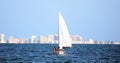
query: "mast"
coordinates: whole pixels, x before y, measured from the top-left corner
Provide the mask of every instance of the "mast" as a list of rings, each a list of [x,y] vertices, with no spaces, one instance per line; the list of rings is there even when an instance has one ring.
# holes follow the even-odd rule
[[[58,43],[61,50],[62,48],[60,46],[60,32],[59,27],[60,29],[60,23],[59,25],[60,21],[60,14],[61,14],[59,10],[58,19]]]

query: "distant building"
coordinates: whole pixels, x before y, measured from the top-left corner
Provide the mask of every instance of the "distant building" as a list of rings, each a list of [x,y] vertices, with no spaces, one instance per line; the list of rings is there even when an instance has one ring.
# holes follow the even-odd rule
[[[14,43],[15,41],[14,37],[12,36],[10,36],[8,40],[8,43]]]
[[[94,44],[94,40],[93,39],[89,39],[88,44]]]
[[[58,44],[58,40],[59,38],[57,33],[55,36],[54,34],[54,43],[57,44]]]
[[[12,36],[10,36],[8,40],[8,43],[19,43],[19,44],[23,43],[27,43],[28,40],[24,38],[15,38]]]
[[[43,36],[40,36],[40,41],[39,39],[40,43],[47,43],[47,37]]]
[[[112,43],[115,44],[120,45],[120,42],[116,42]]]
[[[6,43],[5,39],[5,35],[4,34],[0,34],[0,43]]]
[[[77,35],[72,35],[71,37],[73,45],[74,44],[81,44],[79,43],[83,42],[83,40],[81,36]]]
[[[23,38],[19,38],[17,39],[18,43],[22,44],[23,43],[27,43],[27,39]]]
[[[31,39],[30,42],[33,43],[37,43],[36,36],[34,34],[32,37],[31,35]]]
[[[48,35],[48,41],[47,39],[48,43],[54,43],[54,35],[50,34],[52,35]]]

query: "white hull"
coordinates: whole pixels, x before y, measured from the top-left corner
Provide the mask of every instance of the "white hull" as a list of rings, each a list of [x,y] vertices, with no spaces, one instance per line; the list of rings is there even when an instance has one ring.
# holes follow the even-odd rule
[[[64,51],[59,51],[58,54],[63,55],[64,53]]]

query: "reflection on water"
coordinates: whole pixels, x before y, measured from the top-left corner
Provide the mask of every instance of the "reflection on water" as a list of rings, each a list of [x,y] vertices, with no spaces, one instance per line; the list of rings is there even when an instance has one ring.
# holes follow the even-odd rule
[[[55,45],[56,47],[59,45],[47,44],[0,44],[0,63],[120,63],[120,45],[79,45],[81,44],[77,45],[74,44],[72,48],[69,48],[65,49],[65,55],[61,55],[53,54],[52,50]]]

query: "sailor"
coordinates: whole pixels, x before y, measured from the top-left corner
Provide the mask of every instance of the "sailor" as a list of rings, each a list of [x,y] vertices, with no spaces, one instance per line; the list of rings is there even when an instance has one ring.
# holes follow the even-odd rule
[[[54,45],[53,52],[54,53],[56,53],[56,47]]]
[[[61,50],[59,46],[58,48],[58,52],[61,52],[59,51],[64,52],[64,50],[62,48]]]
[[[58,45],[58,53],[60,51],[60,47]]]

